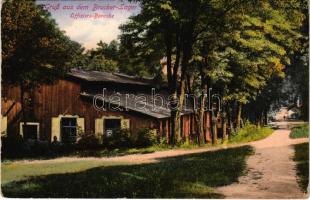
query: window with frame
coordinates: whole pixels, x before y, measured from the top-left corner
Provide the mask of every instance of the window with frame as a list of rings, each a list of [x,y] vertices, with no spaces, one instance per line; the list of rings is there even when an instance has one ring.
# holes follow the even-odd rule
[[[77,134],[77,119],[75,118],[61,118],[61,141],[64,143],[74,143],[76,142]]]
[[[37,140],[38,138],[38,126],[40,125],[36,124],[27,124],[27,123],[22,125],[23,138],[26,140]]]
[[[105,129],[105,132],[106,136],[110,136],[117,132],[118,131],[120,131],[121,127],[121,119],[105,119],[104,121],[105,127],[104,125]]]

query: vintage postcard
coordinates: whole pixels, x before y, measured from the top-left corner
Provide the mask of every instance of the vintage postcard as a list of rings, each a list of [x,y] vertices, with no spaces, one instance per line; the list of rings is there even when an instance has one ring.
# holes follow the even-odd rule
[[[3,198],[134,198],[271,199],[308,199],[309,167],[309,13],[307,0],[72,0],[2,0],[1,6],[1,194]]]

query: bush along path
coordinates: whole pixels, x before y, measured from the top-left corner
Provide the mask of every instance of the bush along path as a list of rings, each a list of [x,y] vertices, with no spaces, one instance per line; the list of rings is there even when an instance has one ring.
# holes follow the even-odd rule
[[[227,186],[217,188],[216,191],[221,194],[222,194],[227,198],[304,198],[308,196],[305,194],[298,185],[296,171],[296,164],[292,158],[294,154],[293,144],[308,142],[308,138],[290,139],[289,135],[291,131],[287,130],[276,130],[271,136],[259,141],[249,143],[255,150],[255,154],[249,157],[247,164],[248,171],[245,175],[240,177],[238,182]]]
[[[304,143],[300,144],[294,145],[295,154],[294,155],[294,161],[295,161],[297,166],[296,167],[298,178],[298,182],[302,190],[302,191],[307,192],[309,181],[309,143]]]
[[[294,139],[297,138],[308,138],[309,136],[309,125],[307,122],[306,124],[300,125],[292,128],[292,132],[290,134],[290,138]]]

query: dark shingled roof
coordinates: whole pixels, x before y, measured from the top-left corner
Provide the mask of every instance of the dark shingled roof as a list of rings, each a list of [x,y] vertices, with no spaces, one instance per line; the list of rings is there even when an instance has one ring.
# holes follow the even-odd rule
[[[130,110],[138,112],[159,119],[166,118],[170,117],[170,110],[167,106],[168,102],[168,96],[165,94],[160,94],[163,98],[163,107],[160,101],[155,101],[156,109],[153,109],[153,107],[152,96],[148,94],[142,93],[131,95],[129,92],[129,96],[125,99],[127,94],[122,92],[123,93],[116,92],[118,93],[105,93],[104,99],[105,103],[111,104],[115,106],[119,106],[122,108],[127,108],[127,110]],[[185,110],[184,108],[181,112],[182,115],[187,114],[194,113],[191,107],[188,102]],[[82,92],[80,95],[84,97],[93,98],[94,98],[95,94],[91,94],[86,92]],[[143,95],[145,98],[145,100],[140,99]],[[146,104],[142,103],[138,103],[144,101],[146,100]],[[112,97],[113,95],[114,99],[113,101]]]
[[[149,93],[144,92],[140,92],[133,94],[129,92],[129,97],[126,98],[127,93],[125,91],[117,92],[106,92],[105,95],[104,101],[109,104],[137,112],[159,119],[166,118],[170,117],[170,110],[167,105],[168,105],[168,93],[162,90],[159,95],[163,98],[163,106],[160,105],[161,102],[157,101],[155,102],[156,106],[156,109],[153,108],[151,89]],[[97,82],[102,83],[106,82],[126,84],[146,86],[153,87],[155,82],[150,78],[141,78],[118,73],[113,73],[94,71],[86,71],[79,69],[74,68],[68,74],[68,75],[79,79],[91,82]],[[93,98],[97,94],[94,92],[89,90],[81,92],[81,97]],[[193,110],[187,101],[186,109],[182,110],[180,114],[188,114],[193,112]],[[120,96],[120,101],[116,103],[110,97]],[[140,96],[144,96],[146,100],[146,104],[141,104],[142,100],[137,97],[142,97]]]
[[[150,79],[144,79],[132,76],[116,73],[101,72],[97,71],[86,71],[74,68],[68,73],[68,75],[76,78],[92,82],[112,82],[124,84],[144,85],[145,86],[152,86],[152,80]]]

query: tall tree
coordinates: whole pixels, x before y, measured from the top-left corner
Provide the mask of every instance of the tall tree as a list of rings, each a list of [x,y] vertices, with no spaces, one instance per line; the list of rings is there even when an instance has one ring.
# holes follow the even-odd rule
[[[258,1],[254,0],[237,0],[228,2],[219,0],[213,1],[196,0],[192,1],[141,1],[141,13],[134,17],[126,25],[130,32],[123,31],[133,48],[143,46],[152,46],[150,53],[157,47],[165,51],[160,53],[167,58],[167,78],[170,91],[170,104],[172,108],[182,106],[186,89],[198,84],[201,90],[213,87],[218,88],[223,96],[224,105],[231,107],[238,105],[237,109],[225,109],[231,119],[237,115],[237,128],[240,128],[243,105],[256,98],[262,91],[272,77],[284,77],[284,67],[290,63],[290,56],[298,47],[299,29],[303,17],[299,10],[300,3],[292,0],[287,0],[289,7],[281,1],[273,0]],[[170,142],[177,142],[181,139],[180,134],[180,110],[171,109],[170,130]],[[196,113],[200,128],[196,130],[200,138],[203,132],[204,112],[200,111]],[[199,79],[199,84],[186,83],[198,76],[191,73],[198,73]],[[214,127],[216,124],[216,111],[212,116]],[[237,114],[233,113],[232,110],[237,110]],[[189,68],[199,68],[194,71]],[[199,96],[204,96],[202,92]]]
[[[2,10],[1,14],[2,18],[1,29],[2,27],[2,79],[4,83],[19,85],[21,93],[21,102],[23,114],[23,121],[27,122],[25,110],[31,99],[26,99],[25,92],[29,92],[35,87],[43,83],[49,83],[61,76],[66,72],[73,57],[79,52],[81,48],[79,44],[70,40],[59,28],[48,12],[41,7],[36,5],[33,1],[24,0],[18,1],[7,0],[2,5]]]

